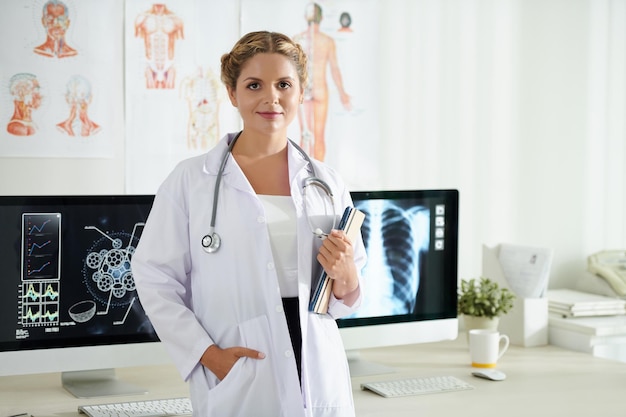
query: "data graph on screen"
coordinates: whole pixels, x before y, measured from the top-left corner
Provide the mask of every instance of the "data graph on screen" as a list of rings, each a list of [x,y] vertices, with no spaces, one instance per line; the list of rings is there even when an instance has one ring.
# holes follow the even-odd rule
[[[53,325],[58,325],[59,321],[59,281],[34,281],[32,282],[24,282],[21,286],[20,302],[18,303],[20,314],[19,322],[24,327],[29,327]]]
[[[61,247],[60,243],[61,233],[61,217],[60,213],[23,213],[22,218],[22,280],[59,279],[60,267]]]

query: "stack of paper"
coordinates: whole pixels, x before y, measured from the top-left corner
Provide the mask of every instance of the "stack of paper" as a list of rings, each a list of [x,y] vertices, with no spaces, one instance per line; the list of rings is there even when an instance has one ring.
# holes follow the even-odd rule
[[[523,246],[510,244],[499,244],[498,261],[502,269],[503,276],[508,286],[518,298],[540,298],[545,297],[545,291],[547,290],[553,255],[553,249]]]
[[[547,248],[524,246],[513,244],[500,244],[492,248],[483,245],[483,276],[491,279],[501,286],[513,292],[516,297],[512,310],[500,318],[499,330],[507,334],[512,345],[518,345],[526,347],[547,345],[548,341],[548,305],[547,292],[553,255],[553,249]]]
[[[626,300],[615,298],[568,289],[552,289],[548,291],[548,301],[549,311],[560,315],[564,317],[583,317],[596,316],[619,315],[626,314]]]

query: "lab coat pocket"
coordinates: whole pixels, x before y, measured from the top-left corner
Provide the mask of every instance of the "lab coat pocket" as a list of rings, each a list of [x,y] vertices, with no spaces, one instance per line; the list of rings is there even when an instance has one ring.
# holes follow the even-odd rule
[[[311,388],[311,404],[313,409],[326,408],[350,408],[352,404],[352,391],[349,371],[340,334],[334,319],[327,315],[310,314],[311,324],[308,329],[309,333],[308,337],[312,340],[323,340],[323,343],[316,343],[314,347],[309,350],[309,363],[323,364],[323,366],[309,368],[310,379],[317,382]]]
[[[273,369],[271,354],[264,359],[244,358],[239,359],[226,377],[214,388],[209,391],[207,398],[207,403],[209,411],[208,415],[215,415],[219,412],[223,413],[227,410],[228,416],[280,415],[280,401],[278,394],[276,379]],[[263,352],[269,352],[269,326],[265,315],[239,324],[240,345]]]

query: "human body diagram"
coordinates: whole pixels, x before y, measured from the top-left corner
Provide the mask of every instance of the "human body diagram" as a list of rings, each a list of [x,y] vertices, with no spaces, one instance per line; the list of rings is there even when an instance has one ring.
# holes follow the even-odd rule
[[[205,70],[198,68],[197,72],[193,75],[184,78],[181,82],[180,90],[182,97],[186,100],[188,109],[187,138],[187,147],[190,149],[197,149],[206,150],[213,146],[219,138],[219,112],[220,100],[219,93],[221,85],[218,79],[210,69]]]
[[[143,39],[144,43],[146,63],[145,75],[147,89],[174,89],[176,80],[175,55],[175,44],[177,40],[184,38],[183,21],[175,14],[169,10],[165,4],[155,2],[149,10],[140,14],[135,21],[135,36]]]
[[[351,110],[350,97],[344,89],[336,52],[336,47],[334,39],[320,30],[320,23],[322,19],[322,11],[320,6],[314,2],[307,6],[306,17],[308,27],[306,31],[294,36],[294,40],[302,45],[308,57],[309,74],[311,81],[306,88],[299,116],[301,135],[301,145],[304,150],[318,160],[323,161],[326,153],[325,130],[328,115],[329,97],[327,78],[327,69],[330,69],[330,73],[339,93],[341,102],[346,110]]]

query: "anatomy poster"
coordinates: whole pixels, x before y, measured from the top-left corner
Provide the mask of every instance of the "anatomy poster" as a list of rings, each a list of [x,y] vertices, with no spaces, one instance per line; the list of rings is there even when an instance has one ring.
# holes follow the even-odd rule
[[[2,36],[0,48],[5,58],[0,66],[0,155],[7,157],[114,157],[114,142],[123,136],[125,145],[127,193],[152,193],[180,160],[207,152],[225,134],[241,128],[240,118],[228,99],[220,78],[220,58],[243,34],[253,30],[270,30],[283,32],[300,42],[309,56],[311,81],[297,119],[288,134],[311,155],[335,167],[353,190],[365,186],[378,177],[376,158],[383,144],[376,141],[378,105],[377,47],[377,11],[379,6],[377,0],[320,0],[314,3],[303,0],[275,0],[271,9],[264,0],[242,0],[235,2],[217,2],[198,0],[110,0],[104,4],[97,0],[22,0],[0,17]]]
[[[127,0],[125,15],[126,70],[126,85],[127,191],[134,193],[155,193],[159,185],[178,162],[186,158],[206,152],[226,133],[240,129],[239,116],[228,100],[225,90],[220,80],[220,56],[232,48],[239,35],[238,3],[234,2],[212,2],[197,0],[180,0],[156,3],[152,1]]]
[[[0,155],[19,157],[101,157],[110,158],[114,156],[113,139],[123,135],[124,112],[123,107],[123,51],[122,26],[123,0],[109,0],[105,8],[99,0],[24,0],[11,9],[11,13],[0,14],[0,30],[3,34],[0,50],[4,58],[0,67]]]
[[[176,164],[183,159],[206,152],[226,133],[241,129],[239,116],[228,100],[225,89],[220,80],[220,58],[245,33],[255,30],[279,31],[293,37],[307,50],[312,66],[309,70],[312,81],[298,118],[291,126],[289,136],[300,144],[311,155],[330,164],[337,169],[351,188],[365,187],[378,177],[377,156],[382,145],[371,132],[378,132],[377,115],[379,111],[377,64],[375,58],[378,54],[377,15],[378,2],[374,0],[322,0],[317,3],[300,0],[275,0],[270,9],[264,0],[243,0],[239,2],[209,2],[198,0],[180,0],[157,3],[143,0],[127,0],[125,13],[126,83],[126,112],[127,191],[153,193]]]
[[[285,33],[302,45],[309,60],[309,83],[298,119],[291,127],[289,137],[298,142],[311,156],[326,162],[337,170],[352,189],[365,188],[379,177],[378,159],[381,145],[378,140],[378,116],[380,112],[378,94],[379,79],[378,74],[378,2],[373,0],[321,0],[314,2],[303,0],[274,0],[272,8],[268,8],[265,2],[258,0],[242,0],[241,8],[242,18],[241,34],[256,30],[269,30]]]

